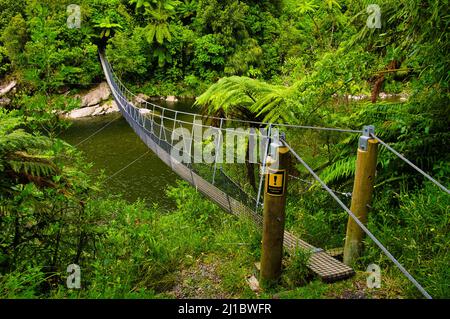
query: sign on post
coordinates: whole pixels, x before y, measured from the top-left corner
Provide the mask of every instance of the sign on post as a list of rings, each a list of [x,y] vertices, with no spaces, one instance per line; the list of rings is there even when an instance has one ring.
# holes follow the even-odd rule
[[[285,186],[286,170],[273,170],[269,168],[268,167],[267,190],[267,194],[274,196],[283,196],[285,191]]]

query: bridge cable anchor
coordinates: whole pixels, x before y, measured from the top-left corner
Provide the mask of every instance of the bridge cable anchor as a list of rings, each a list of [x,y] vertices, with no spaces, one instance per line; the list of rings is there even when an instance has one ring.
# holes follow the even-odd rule
[[[372,139],[372,138],[371,134],[375,134],[375,128],[373,125],[363,126],[363,134],[360,138],[358,147],[363,151],[367,151],[368,149],[368,141]]]

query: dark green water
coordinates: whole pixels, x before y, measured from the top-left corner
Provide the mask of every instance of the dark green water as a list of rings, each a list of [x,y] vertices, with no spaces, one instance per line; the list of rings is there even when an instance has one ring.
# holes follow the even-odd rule
[[[125,199],[131,202],[142,199],[149,205],[156,204],[162,208],[171,209],[175,207],[175,203],[165,195],[165,191],[169,185],[175,185],[178,176],[169,169],[154,153],[150,152],[133,164],[112,178],[106,181],[105,189],[111,194],[122,194]],[[148,148],[133,131],[124,119],[120,117],[100,132],[78,146],[84,153],[87,160],[93,164],[93,172],[98,173],[103,169],[106,176],[111,176],[147,152]],[[70,128],[62,135],[62,139],[73,145],[79,143],[101,128],[110,121],[121,116],[117,113],[108,115],[85,119],[75,120]],[[180,100],[179,102],[167,104],[163,103],[157,103],[163,106],[182,111],[195,112],[192,108],[193,100]]]

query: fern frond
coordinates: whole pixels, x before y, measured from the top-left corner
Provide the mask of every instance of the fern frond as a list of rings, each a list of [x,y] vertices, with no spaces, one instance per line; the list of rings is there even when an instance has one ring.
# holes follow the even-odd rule
[[[236,112],[236,109],[243,108],[247,109],[252,113],[254,118],[260,117],[264,121],[269,122],[277,122],[281,120],[292,120],[291,112],[286,112],[286,99],[292,91],[288,87],[273,85],[246,77],[231,76],[223,78],[213,85],[203,94],[197,99],[196,104],[203,107],[206,114],[217,114],[220,110],[227,116]]]
[[[38,155],[34,155],[28,154],[24,152],[16,152],[10,155],[13,158],[6,161],[10,166],[13,171],[19,174],[26,174],[39,177],[44,176],[49,176],[53,175],[57,173],[58,169],[52,161],[52,157],[48,156]]]
[[[327,184],[331,185],[352,178],[354,174],[356,166],[356,156],[349,156],[335,162],[331,165],[325,168],[320,174],[321,179]]]
[[[8,153],[18,151],[33,149],[39,150],[42,149],[48,149],[52,144],[51,140],[45,137],[41,136],[36,136],[28,133],[20,129],[18,129],[8,134],[0,136],[0,152]]]

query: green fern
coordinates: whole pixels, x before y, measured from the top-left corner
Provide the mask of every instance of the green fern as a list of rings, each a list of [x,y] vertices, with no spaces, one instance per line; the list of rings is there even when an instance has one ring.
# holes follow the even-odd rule
[[[11,182],[5,183],[10,177],[32,181],[35,177],[39,178],[43,177],[47,179],[58,173],[58,169],[54,162],[55,160],[51,150],[54,144],[51,139],[43,136],[35,135],[28,133],[22,128],[23,122],[22,118],[0,111],[0,180],[4,182],[1,187],[5,191],[12,186]]]
[[[4,153],[4,154],[18,151],[34,149],[39,150],[45,149],[51,146],[51,140],[45,137],[32,135],[28,133],[23,130],[19,129],[11,132],[0,137],[0,153]]]
[[[291,93],[290,88],[282,86],[272,85],[251,78],[245,77],[232,76],[223,78],[213,85],[197,99],[196,105],[202,106],[205,113],[210,114],[223,114],[226,116],[233,116],[243,118],[248,118],[248,112],[253,119],[259,118],[268,122],[285,122],[293,120],[293,114],[290,112],[286,112],[286,97]]]
[[[325,183],[331,185],[341,183],[346,181],[350,179],[354,176],[356,165],[356,155],[354,156],[349,156],[339,160],[335,162],[331,165],[327,167],[321,172],[320,176]]]
[[[24,152],[16,152],[11,155],[15,158],[7,161],[10,166],[14,172],[21,174],[25,174],[39,177],[44,176],[51,176],[58,171],[57,167],[52,163],[53,158],[49,156],[37,155],[31,155]]]

